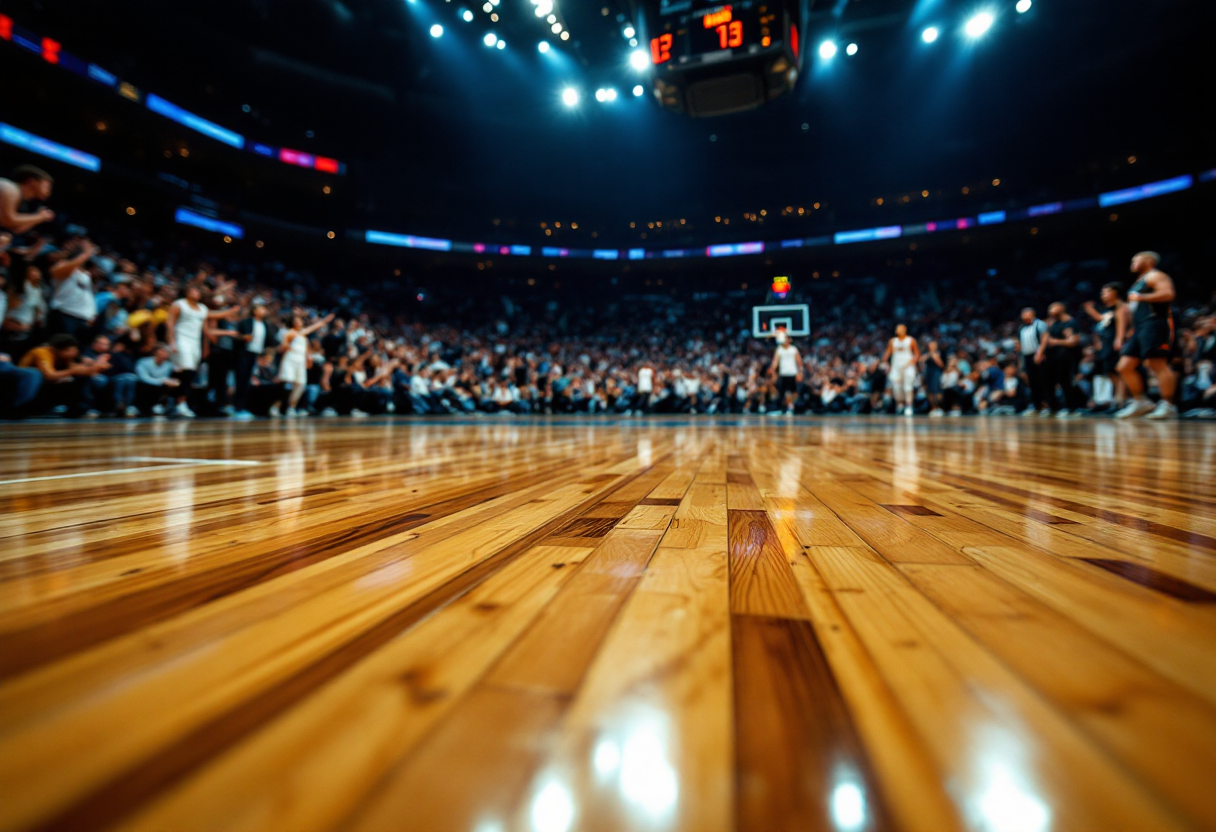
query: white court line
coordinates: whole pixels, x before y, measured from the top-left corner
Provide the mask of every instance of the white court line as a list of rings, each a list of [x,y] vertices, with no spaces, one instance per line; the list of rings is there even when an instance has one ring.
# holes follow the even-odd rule
[[[189,467],[202,465],[239,466],[262,465],[260,461],[162,458],[156,457],[117,457],[113,461],[126,462],[143,462],[166,463],[151,467],[143,467],[112,469],[95,471],[7,480],[0,480],[0,486],[44,481],[48,481],[106,475],[113,475],[137,472],[154,472],[172,468]]]
[[[254,466],[264,464],[260,461],[209,459],[174,458],[142,456],[115,457],[112,461],[125,462],[173,463],[203,465],[238,466]]]

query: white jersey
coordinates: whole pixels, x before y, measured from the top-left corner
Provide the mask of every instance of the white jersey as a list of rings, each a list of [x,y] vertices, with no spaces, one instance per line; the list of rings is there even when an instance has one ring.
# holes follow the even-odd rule
[[[278,377],[279,381],[292,384],[307,384],[307,355],[309,347],[308,339],[303,333],[291,331],[292,338],[287,350],[281,361]]]
[[[787,344],[777,347],[776,354],[778,361],[778,375],[784,377],[795,377],[798,373],[798,362],[799,352],[796,347]]]
[[[75,269],[67,278],[54,284],[52,295],[49,307],[71,317],[91,322],[96,317],[96,306],[91,275],[82,269]]]
[[[892,368],[898,367],[902,368],[911,364],[914,358],[912,348],[913,340],[911,336],[906,336],[903,338],[895,338],[891,339],[891,364]]]
[[[653,392],[653,382],[654,370],[648,367],[644,367],[638,370],[638,384],[637,388],[639,393],[649,393]]]
[[[196,308],[183,298],[174,302],[173,307],[179,310],[174,327],[174,338],[175,348],[173,356],[174,367],[178,370],[197,370],[202,358],[202,341],[204,324],[208,316],[208,309],[200,305]]]

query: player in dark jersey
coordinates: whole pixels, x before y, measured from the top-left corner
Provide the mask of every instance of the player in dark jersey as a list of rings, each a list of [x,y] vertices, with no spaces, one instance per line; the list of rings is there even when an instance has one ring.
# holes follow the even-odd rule
[[[1172,310],[1175,288],[1171,278],[1157,268],[1161,256],[1151,250],[1135,254],[1131,263],[1131,271],[1140,277],[1127,293],[1134,331],[1123,346],[1117,368],[1134,400],[1116,414],[1116,419],[1143,416],[1152,419],[1176,418],[1177,410],[1172,402],[1176,386],[1176,378],[1169,365],[1174,343],[1174,323]],[[1137,369],[1142,362],[1157,378],[1161,399],[1155,408],[1145,395],[1145,385]]]
[[[1035,361],[1046,366],[1048,396],[1052,409],[1058,418],[1066,418],[1075,415],[1081,399],[1075,384],[1080,348],[1080,340],[1078,322],[1068,314],[1064,303],[1054,302],[1048,309],[1049,326],[1041,342]],[[1056,409],[1056,390],[1058,386],[1062,396],[1063,408]]]
[[[1084,304],[1085,312],[1095,321],[1095,333],[1098,340],[1094,384],[1095,406],[1106,407],[1113,399],[1122,408],[1126,394],[1121,377],[1116,369],[1120,354],[1131,328],[1131,312],[1123,297],[1123,286],[1117,282],[1103,286],[1100,296],[1102,307],[1098,309],[1091,301]],[[1103,385],[1107,385],[1105,390],[1100,389]]]

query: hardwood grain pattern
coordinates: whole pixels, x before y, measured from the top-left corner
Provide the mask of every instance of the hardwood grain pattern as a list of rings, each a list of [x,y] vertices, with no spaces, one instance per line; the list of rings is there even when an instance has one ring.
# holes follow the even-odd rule
[[[1216,829],[1209,779],[1216,766],[1216,522],[1216,433],[1204,426],[998,420],[725,419],[404,420],[3,425],[0,458],[0,830],[405,830],[411,832],[718,830]]]

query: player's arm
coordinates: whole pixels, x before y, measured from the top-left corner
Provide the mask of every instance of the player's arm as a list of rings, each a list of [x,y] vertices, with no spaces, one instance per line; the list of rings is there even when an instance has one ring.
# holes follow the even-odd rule
[[[290,347],[291,341],[295,337],[295,333],[289,330],[276,350],[280,353],[286,353]]]
[[[911,348],[914,358],[914,362],[919,362],[920,356],[921,355],[919,347],[918,342],[914,337],[911,341]]]
[[[1072,326],[1067,326],[1064,331],[1064,338],[1058,339],[1051,339],[1054,345],[1069,347],[1076,347],[1080,342],[1079,336],[1076,331]]]
[[[334,313],[331,312],[330,314],[308,326],[302,331],[305,336],[310,335],[329,323],[334,317]]]
[[[1115,315],[1115,325],[1116,329],[1114,347],[1117,350],[1121,350],[1126,340],[1130,322],[1130,311],[1128,307],[1125,303],[1119,303],[1116,308]]]
[[[1093,321],[1099,322],[1103,319],[1103,314],[1097,311],[1093,302],[1094,301],[1086,301],[1083,305],[1084,310]]]
[[[894,339],[889,339],[888,344],[883,356],[882,361],[887,362],[890,358],[893,351],[893,347]]]
[[[1129,293],[1129,300],[1151,303],[1159,303],[1172,302],[1176,296],[1175,288],[1171,278],[1163,272],[1158,271],[1145,278],[1145,282],[1153,291],[1146,293]]]
[[[768,372],[769,375],[775,375],[777,370],[778,362],[778,356],[775,351],[769,367]]]
[[[804,368],[804,363],[799,351],[795,353],[797,368],[796,381],[801,382],[803,378]]]
[[[0,185],[0,226],[16,234],[23,234],[40,224],[54,218],[54,212],[43,208],[33,213],[22,213],[18,211],[20,203],[20,191],[17,186],[10,184]]]
[[[175,349],[175,326],[180,314],[180,308],[176,303],[171,306],[165,323],[166,333],[166,343],[171,350]]]

